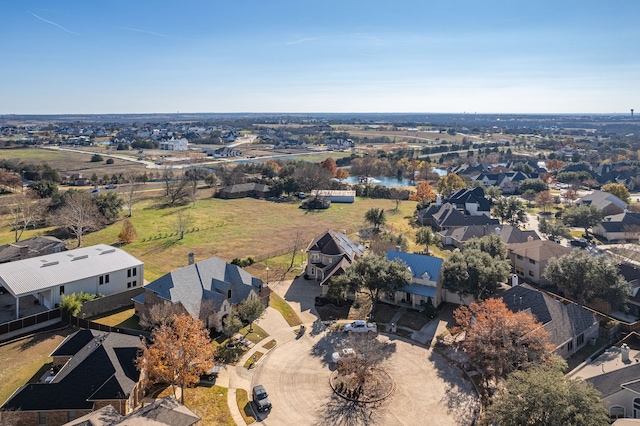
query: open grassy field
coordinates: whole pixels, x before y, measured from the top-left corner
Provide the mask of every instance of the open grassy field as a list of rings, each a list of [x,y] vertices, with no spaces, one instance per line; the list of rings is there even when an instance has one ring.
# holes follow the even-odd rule
[[[131,220],[138,234],[138,241],[123,247],[127,251],[145,262],[145,279],[151,281],[172,270],[187,265],[187,253],[193,252],[197,261],[216,255],[228,261],[249,256],[268,258],[291,246],[297,233],[303,243],[299,249],[303,250],[311,239],[327,229],[344,230],[354,238],[358,230],[366,226],[363,219],[366,211],[374,206],[390,211],[396,206],[392,200],[372,199],[358,199],[354,204],[334,204],[329,210],[307,211],[298,208],[299,202],[275,202],[251,199],[225,200],[208,197],[186,206],[164,208],[152,199],[138,205]],[[388,215],[388,228],[413,240],[415,231],[408,223],[415,207],[415,202],[402,202],[399,212]],[[111,244],[117,242],[122,223],[118,222],[102,230],[86,236],[83,245],[87,246],[99,243]],[[175,228],[179,211],[193,218],[193,224],[182,240],[178,239]],[[266,279],[266,265],[262,264],[252,268],[258,277]],[[11,236],[6,227],[0,233],[0,241],[9,241]]]
[[[95,172],[100,179],[106,174],[112,175],[122,173],[124,174],[133,169],[140,174],[144,173],[145,169],[144,165],[139,164],[125,160],[115,159],[114,164],[107,165],[105,162],[90,162],[91,154],[89,153],[85,154],[66,151],[58,151],[41,148],[30,148],[28,149],[8,149],[0,150],[0,158],[7,159],[17,159],[27,163],[41,164],[45,163],[49,165],[53,168],[59,170],[61,175],[77,173],[83,173],[83,175],[89,177]],[[117,151],[109,151],[112,153],[117,153]]]
[[[141,330],[138,317],[135,314],[135,309],[131,308],[125,308],[118,310],[109,312],[93,317],[87,319],[100,324],[115,327]]]
[[[59,331],[41,333],[10,343],[0,345],[0,388],[0,401],[4,402],[17,388],[27,383],[33,383],[38,381],[47,368],[51,368],[48,364],[52,362],[50,355],[57,346],[70,334],[77,329],[68,327]]]

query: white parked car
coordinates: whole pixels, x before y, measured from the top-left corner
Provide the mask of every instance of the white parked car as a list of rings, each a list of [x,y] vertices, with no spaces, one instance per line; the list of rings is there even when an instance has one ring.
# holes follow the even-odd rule
[[[351,348],[345,348],[340,351],[336,352],[333,353],[331,358],[333,363],[337,363],[342,360],[346,358],[355,356],[355,350]]]
[[[368,333],[377,333],[377,326],[375,323],[371,323],[363,320],[357,320],[347,325],[343,328],[345,332]]]

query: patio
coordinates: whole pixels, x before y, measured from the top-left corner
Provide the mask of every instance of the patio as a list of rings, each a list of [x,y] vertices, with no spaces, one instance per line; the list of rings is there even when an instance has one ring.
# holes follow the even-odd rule
[[[1,289],[0,300],[0,323],[4,323],[12,321],[16,319],[16,308],[15,310],[16,301],[14,297],[4,289]],[[49,311],[46,307],[38,303],[37,299],[34,296],[30,295],[21,297],[19,301],[20,304],[19,309],[19,317],[22,318],[39,313]]]

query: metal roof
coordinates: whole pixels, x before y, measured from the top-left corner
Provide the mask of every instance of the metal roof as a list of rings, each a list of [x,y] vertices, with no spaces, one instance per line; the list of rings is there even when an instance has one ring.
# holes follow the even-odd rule
[[[387,259],[391,260],[400,259],[409,267],[414,277],[421,279],[426,272],[429,276],[429,280],[434,282],[438,281],[441,269],[443,263],[443,259],[425,255],[414,254],[392,250],[387,250],[386,255]]]
[[[432,297],[432,298],[436,296],[436,288],[434,287],[414,283],[403,287],[400,291],[421,296],[426,297]]]
[[[128,268],[139,266],[144,263],[123,250],[104,244],[92,246],[21,260],[0,265],[0,283],[16,297],[29,294],[50,288]]]

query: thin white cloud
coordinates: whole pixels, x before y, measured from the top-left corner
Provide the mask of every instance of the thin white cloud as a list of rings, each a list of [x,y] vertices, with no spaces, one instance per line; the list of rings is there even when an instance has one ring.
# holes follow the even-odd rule
[[[319,39],[318,37],[309,37],[307,38],[303,38],[291,41],[286,42],[286,45],[292,45],[301,44],[306,42],[315,41]]]
[[[59,24],[56,23],[52,21],[47,20],[39,16],[32,12],[29,12],[31,15],[40,20],[46,23],[50,24],[63,30],[64,31],[74,35],[81,35],[68,29]]]
[[[179,38],[172,36],[160,33],[135,28],[127,27],[120,27],[123,29],[129,31],[141,33],[151,35],[158,37],[172,39],[179,39]]]

